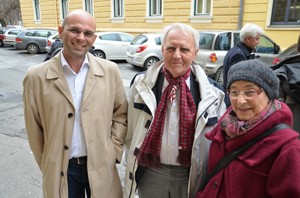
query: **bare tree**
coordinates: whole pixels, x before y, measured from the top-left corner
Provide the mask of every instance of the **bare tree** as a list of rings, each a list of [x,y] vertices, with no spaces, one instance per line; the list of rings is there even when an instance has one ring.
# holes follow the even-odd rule
[[[21,21],[21,13],[19,0],[0,0],[0,22],[2,26],[11,25],[18,25],[19,21]]]

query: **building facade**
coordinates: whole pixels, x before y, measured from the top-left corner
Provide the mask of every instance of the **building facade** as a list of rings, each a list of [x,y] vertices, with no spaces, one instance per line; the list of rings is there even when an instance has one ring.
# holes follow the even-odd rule
[[[186,23],[198,30],[238,30],[246,23],[250,22],[259,25],[264,29],[266,34],[270,37],[284,49],[297,41],[300,31],[300,0],[138,0],[42,0],[20,0],[23,24],[25,28],[36,27],[56,28],[61,24],[64,17],[71,11],[77,9],[83,9],[89,12],[95,17],[97,25],[97,31],[121,31],[136,34],[148,32],[160,32],[165,25],[176,22]]]

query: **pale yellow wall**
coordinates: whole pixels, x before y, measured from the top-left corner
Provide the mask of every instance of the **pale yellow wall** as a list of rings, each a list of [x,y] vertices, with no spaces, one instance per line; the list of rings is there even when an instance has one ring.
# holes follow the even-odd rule
[[[146,0],[141,1],[133,0],[125,0],[124,11],[125,16],[123,22],[116,22],[111,19],[111,0],[94,0],[94,16],[96,19],[98,31],[122,31],[134,34],[149,32],[160,32],[165,25],[176,22],[187,23],[199,30],[233,29],[237,29],[237,25],[239,8],[239,0],[217,0],[213,1],[213,17],[211,23],[190,22],[191,8],[191,0],[163,0],[163,17],[160,22],[147,21],[146,12]],[[33,3],[32,0],[20,0],[23,20],[23,25],[26,27],[47,27],[56,28],[62,21],[60,17],[60,0],[40,0],[41,10],[41,21],[34,21]],[[83,8],[83,0],[69,0],[69,11]]]
[[[244,17],[243,24],[244,24],[248,22],[255,23],[263,28],[266,34],[280,46],[282,50],[297,42],[299,34],[300,34],[300,26],[292,28],[291,27],[287,28],[283,28],[275,27],[270,26],[270,17],[272,9],[273,1],[274,0],[245,0],[244,12],[243,19]]]
[[[163,0],[163,16],[161,20],[155,22],[147,20],[146,13],[146,0],[125,0],[124,11],[125,16],[123,21],[119,22],[112,20],[111,13],[111,0],[94,0],[94,15],[97,25],[97,31],[121,31],[135,34],[147,32],[160,32],[165,25],[176,22],[180,22],[189,24],[199,30],[237,30],[239,17],[240,5],[240,0],[213,0],[213,6],[212,10],[213,16],[210,22],[206,23],[202,22],[190,22],[191,8],[191,0]],[[270,16],[273,0],[244,0],[244,5],[243,24],[250,22],[256,23],[262,27],[267,35],[270,37],[284,49],[297,41],[300,28],[288,29],[269,27]],[[33,0],[20,0],[23,23],[24,27],[45,27],[56,28],[62,21],[60,17],[60,0],[40,0],[41,10],[41,21],[34,21]],[[83,0],[69,0],[69,11],[83,8]]]

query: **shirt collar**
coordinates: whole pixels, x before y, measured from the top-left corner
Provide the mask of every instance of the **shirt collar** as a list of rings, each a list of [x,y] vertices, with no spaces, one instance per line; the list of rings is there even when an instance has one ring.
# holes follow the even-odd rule
[[[61,53],[61,63],[63,69],[65,66],[66,66],[70,68],[70,67],[64,56],[62,52],[62,49],[60,53]],[[85,58],[82,64],[82,66],[86,65],[89,66],[89,62],[87,57],[87,53],[85,57]]]

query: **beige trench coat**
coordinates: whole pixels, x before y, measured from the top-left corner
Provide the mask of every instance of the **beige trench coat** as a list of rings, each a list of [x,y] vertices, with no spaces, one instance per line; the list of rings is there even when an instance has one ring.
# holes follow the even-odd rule
[[[25,122],[29,143],[35,158],[42,172],[43,192],[45,198],[68,198],[67,172],[74,121],[74,117],[75,110],[71,94],[66,80],[63,73],[59,54],[49,61],[30,68],[23,82],[24,88],[23,98],[24,102]],[[81,112],[82,126],[86,141],[88,157],[88,172],[92,198],[101,197],[117,198],[122,197],[122,189],[118,173],[116,167],[116,160],[121,161],[123,145],[127,130],[127,100],[118,66],[114,63],[100,59],[88,54],[88,58],[90,66],[86,81],[84,93],[82,101]]]

